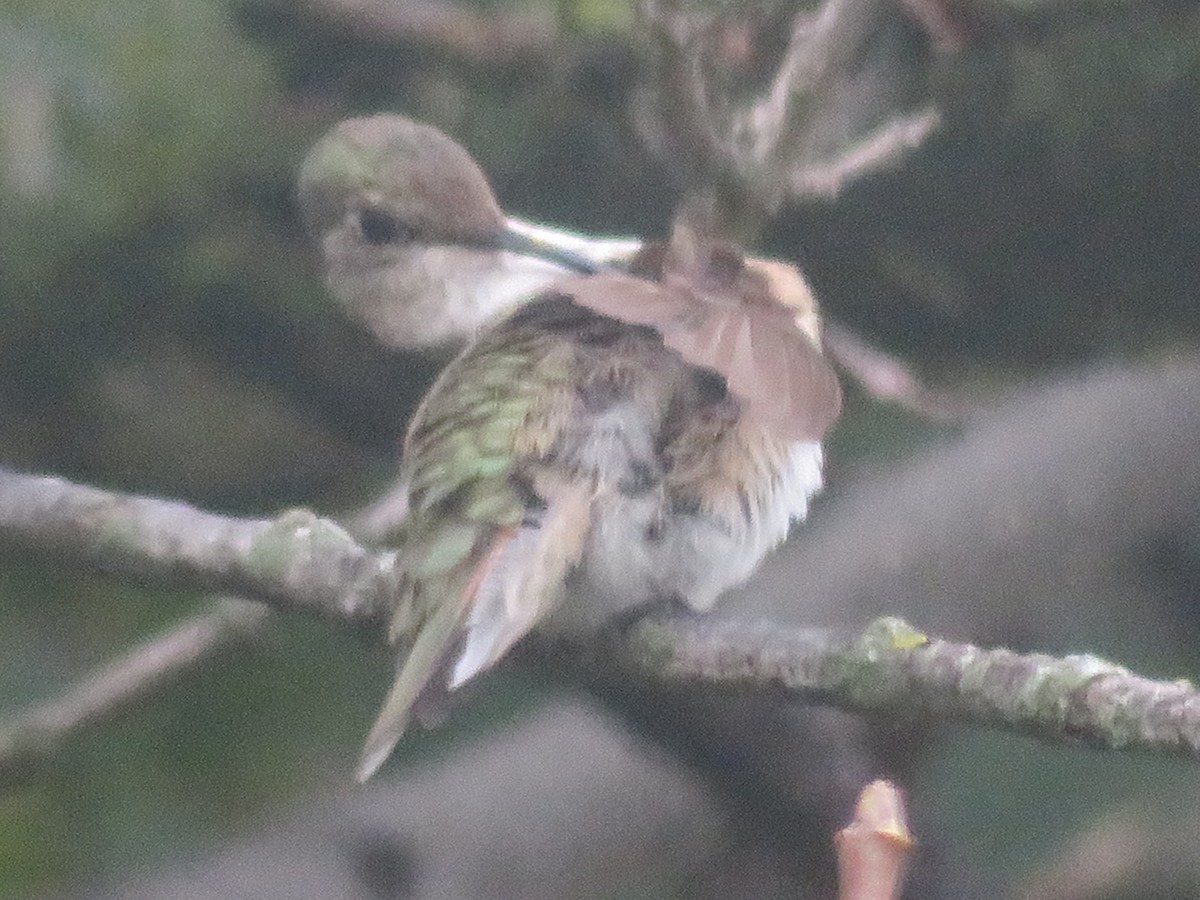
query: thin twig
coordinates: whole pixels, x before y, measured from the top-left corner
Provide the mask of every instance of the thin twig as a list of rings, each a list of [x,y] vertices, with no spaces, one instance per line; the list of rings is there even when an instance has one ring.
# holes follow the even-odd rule
[[[638,9],[649,33],[658,38],[656,64],[648,69],[653,79],[641,95],[635,118],[644,139],[698,190],[730,186],[770,215],[785,201],[833,197],[852,181],[899,162],[926,138],[940,120],[932,105],[919,110],[862,103],[863,91],[845,89],[862,81],[865,57],[878,69],[879,90],[870,92],[883,97],[890,79],[903,77],[903,62],[878,49],[873,41],[888,24],[883,4],[874,0],[824,0],[815,8],[794,12],[786,25],[779,10],[762,19],[755,11],[733,5],[714,10],[667,0],[643,0]],[[788,43],[768,74],[755,71],[781,26],[790,28]]]
[[[840,73],[839,69],[865,39],[875,19],[874,4],[855,0],[827,0],[816,12],[798,11],[793,18],[789,42],[775,74],[761,99],[731,120],[732,135],[748,135],[751,139],[733,144],[730,149],[736,152],[741,144],[750,150],[748,161],[757,169],[776,160],[789,137],[787,127],[797,125],[793,120],[793,108],[803,98],[824,93]]]
[[[502,64],[524,59],[546,59],[558,45],[559,29],[554,16],[531,11],[490,14],[448,0],[407,0],[400,2],[385,0],[306,0],[302,8],[331,24],[345,28],[364,39],[398,41],[422,45],[476,64]]]
[[[85,730],[113,721],[174,681],[231,648],[245,644],[260,634],[270,612],[261,605],[226,598],[157,636],[140,643],[118,659],[90,673],[74,683],[59,697],[37,704],[8,718],[0,729],[0,789],[26,780],[45,767],[72,737]]]
[[[914,113],[895,116],[846,149],[833,159],[800,162],[788,175],[788,182],[793,196],[834,198],[849,184],[860,178],[897,164],[924,141],[940,123],[940,114],[931,106]]]
[[[924,385],[902,360],[870,344],[859,335],[844,325],[826,320],[822,328],[822,343],[826,353],[872,397],[878,400],[890,402],[932,421],[949,423],[963,421],[973,410],[972,406],[964,397]]]
[[[971,34],[962,8],[952,0],[899,0],[900,5],[914,22],[918,24],[928,37],[934,50],[940,53],[950,54],[965,51],[971,40]]]

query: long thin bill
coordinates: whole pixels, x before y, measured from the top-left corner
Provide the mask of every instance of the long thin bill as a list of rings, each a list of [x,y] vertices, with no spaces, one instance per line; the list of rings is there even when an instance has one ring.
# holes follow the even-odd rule
[[[542,259],[573,273],[591,275],[612,267],[622,268],[641,248],[641,242],[627,238],[607,238],[593,239],[569,232],[535,225],[516,219],[508,219],[505,228],[498,237],[497,246],[512,253]]]

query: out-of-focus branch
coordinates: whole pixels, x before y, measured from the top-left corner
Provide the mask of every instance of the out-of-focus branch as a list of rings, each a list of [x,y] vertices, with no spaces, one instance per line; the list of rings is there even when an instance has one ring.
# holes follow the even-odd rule
[[[556,21],[552,15],[534,10],[518,12],[504,11],[491,15],[448,0],[406,0],[399,2],[384,0],[305,0],[303,8],[316,17],[366,39],[410,42],[430,47],[472,63],[504,63],[523,58],[548,56],[559,36]]]
[[[912,114],[896,116],[847,147],[838,155],[830,159],[797,163],[788,173],[788,185],[792,194],[799,197],[836,197],[844,187],[860,176],[885,168],[898,162],[912,150],[920,146],[940,124],[940,115],[934,107],[928,106]]]
[[[56,478],[25,475],[0,469],[0,547],[22,549],[50,559],[103,571],[131,581],[246,595],[285,611],[302,611],[362,627],[379,622],[395,590],[394,555],[367,552],[335,523],[298,509],[272,519],[241,519],[211,514],[179,502],[110,493]],[[142,644],[78,682],[59,698],[33,707],[0,726],[0,787],[33,775],[73,735],[109,720],[238,643],[248,640],[261,630],[268,610],[257,604],[225,598]]]
[[[761,689],[782,689],[802,700],[816,700],[854,711],[907,718],[954,719],[1027,733],[1051,742],[1076,741],[1113,748],[1145,750],[1192,757],[1200,756],[1200,693],[1185,683],[1152,681],[1094,657],[1025,655],[929,639],[898,620],[884,618],[853,640],[832,632],[689,617],[641,622],[617,635],[571,650],[571,657],[581,665],[614,667],[627,675],[667,684],[687,682]],[[114,494],[68,482],[0,470],[0,543],[31,548],[127,578],[184,587],[234,591],[286,611],[304,611],[358,626],[382,623],[384,606],[395,596],[396,560],[394,553],[374,553],[360,546],[336,524],[297,510],[270,521],[216,516],[176,502]]]
[[[790,137],[786,129],[793,124],[794,105],[805,95],[813,96],[822,91],[838,76],[839,68],[847,58],[853,57],[876,21],[875,4],[861,0],[826,0],[818,9],[797,11],[792,19],[790,39],[764,95],[744,109],[734,111],[730,118],[730,136],[733,140],[729,147],[741,165],[770,163],[777,155],[784,141]]]
[[[944,422],[960,421],[973,410],[964,398],[932,388],[922,383],[903,361],[869,344],[853,331],[827,319],[822,327],[822,341],[825,351],[845,371],[854,378],[869,395],[878,400],[890,402],[930,420]]]
[[[826,0],[813,10],[783,3],[772,7],[727,5],[716,10],[672,0],[642,0],[640,13],[659,48],[635,113],[643,139],[672,165],[693,190],[715,190],[732,206],[748,204],[769,215],[787,200],[834,196],[851,181],[899,161],[924,140],[940,121],[936,109],[914,102],[903,90],[909,64],[902,51],[878,36],[897,22],[882,0]],[[781,32],[788,37],[781,50],[776,50]]]
[[[1200,852],[1194,831],[1195,789],[1191,785],[1166,803],[1151,795],[1117,805],[1089,823],[1081,833],[1071,836],[1058,852],[1027,874],[1009,895],[1020,900],[1114,900],[1145,897],[1151,884],[1155,897],[1194,896],[1196,883],[1200,882]]]
[[[900,5],[908,14],[912,20],[918,24],[929,38],[934,49],[942,53],[955,53],[964,50],[970,42],[971,34],[961,8],[952,0],[899,0]]]
[[[25,780],[44,768],[71,737],[86,729],[112,721],[169,684],[227,650],[250,641],[260,634],[269,614],[264,606],[227,598],[213,604],[211,608],[130,649],[125,655],[83,677],[58,697],[10,717],[0,728],[0,789]]]

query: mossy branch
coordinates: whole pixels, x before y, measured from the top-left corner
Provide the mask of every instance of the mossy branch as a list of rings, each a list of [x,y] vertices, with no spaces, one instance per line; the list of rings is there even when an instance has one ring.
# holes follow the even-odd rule
[[[1050,743],[1078,743],[1110,749],[1139,750],[1200,759],[1200,692],[1187,680],[1163,681],[1141,676],[1093,655],[1025,654],[930,638],[900,619],[885,617],[873,621],[858,635],[723,621],[675,620],[639,623],[619,649],[624,664],[648,678],[762,689],[773,685],[806,700],[825,702],[850,711],[910,720],[953,720],[1020,732]]]
[[[246,596],[281,610],[316,614],[353,625],[370,627],[382,621],[396,590],[395,554],[366,550],[337,523],[304,510],[291,510],[271,519],[241,518],[208,513],[185,503],[110,492],[52,477],[32,476],[0,469],[0,544],[21,548],[59,563],[89,568],[134,582]]]
[[[622,675],[664,683],[700,683],[754,690],[781,690],[799,700],[827,703],[852,711],[913,721],[957,720],[1029,734],[1043,740],[1200,758],[1200,695],[1188,682],[1151,680],[1092,656],[1051,657],[931,639],[898,619],[879,619],[857,635],[705,617],[642,621],[571,651],[581,665],[615,667]],[[283,612],[305,612],[361,629],[381,629],[397,577],[396,554],[364,548],[336,523],[302,511],[289,511],[273,519],[242,519],[212,514],[178,502],[112,493],[60,480],[0,470],[0,545],[48,556],[57,565],[87,566],[118,578],[186,589],[234,592]],[[261,618],[215,607],[79,683],[67,696],[20,714],[0,728],[0,772],[50,753],[73,733],[129,706],[132,699],[259,626]]]

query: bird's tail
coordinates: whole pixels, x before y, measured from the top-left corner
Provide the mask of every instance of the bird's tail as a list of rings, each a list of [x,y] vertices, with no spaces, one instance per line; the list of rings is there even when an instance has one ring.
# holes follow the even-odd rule
[[[364,782],[372,776],[389,756],[404,733],[411,717],[414,705],[432,685],[431,680],[446,668],[446,656],[454,650],[465,611],[463,604],[447,603],[440,607],[423,627],[399,669],[397,677],[367,738],[360,756],[356,775],[358,782]]]
[[[497,568],[504,551],[517,531],[516,527],[505,527],[481,544],[488,548],[481,557],[473,552],[474,565],[465,567],[469,574],[465,583],[445,591],[445,599],[435,607],[432,615],[420,627],[416,638],[399,668],[396,679],[366,740],[356,774],[359,783],[368,780],[389,756],[402,736],[415,711],[418,719],[437,720],[447,693],[485,666],[478,666],[468,674],[457,671],[456,660],[463,652],[468,612],[478,601],[481,589]]]

